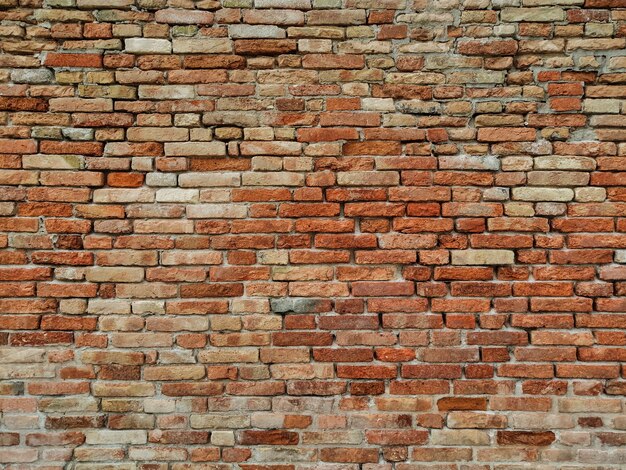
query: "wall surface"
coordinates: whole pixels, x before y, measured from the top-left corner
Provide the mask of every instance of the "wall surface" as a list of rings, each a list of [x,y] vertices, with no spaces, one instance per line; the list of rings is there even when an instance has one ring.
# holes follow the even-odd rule
[[[619,470],[626,466],[626,241],[626,0],[0,0],[0,468],[7,470],[424,470]]]

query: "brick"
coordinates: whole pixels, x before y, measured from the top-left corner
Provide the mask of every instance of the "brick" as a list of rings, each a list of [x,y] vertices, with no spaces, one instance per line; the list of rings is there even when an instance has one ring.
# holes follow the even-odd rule
[[[238,25],[229,25],[229,37],[236,39],[249,38],[280,39],[286,38],[286,34],[285,30],[277,26],[271,25],[257,25],[242,24]]]
[[[240,39],[235,41],[234,49],[235,53],[240,54],[245,56],[250,55],[273,55],[288,54],[297,50],[297,43],[295,40],[285,39],[264,39],[260,40],[256,39]]]
[[[214,156],[226,156],[226,148],[224,143],[220,142],[182,142],[180,143],[165,143],[164,147],[165,155],[168,156],[201,156],[205,157]]]
[[[504,265],[514,263],[514,253],[509,250],[456,250],[452,252],[452,264],[459,265]]]
[[[302,142],[320,142],[342,140],[350,140],[359,138],[356,129],[350,128],[302,128],[298,130],[298,140]]]
[[[354,142],[343,144],[343,151],[344,155],[399,155],[401,152],[401,147],[398,143],[381,141],[368,141],[364,142]]]
[[[76,53],[49,53],[45,56],[44,65],[51,67],[93,67],[97,68],[102,66],[102,54]]]
[[[534,141],[536,136],[536,132],[534,129],[522,128],[493,128],[486,127],[478,129],[478,140],[485,142],[513,142]]]
[[[172,46],[171,42],[165,39],[139,38],[130,38],[125,40],[125,51],[131,54],[171,54]]]
[[[247,141],[241,143],[240,148],[242,155],[248,156],[265,155],[288,155],[299,156],[301,151],[301,144],[294,142],[257,142]]]
[[[292,9],[273,9],[270,11],[265,11],[253,9],[254,10],[244,10],[244,22],[251,24],[268,24],[291,25],[299,25],[304,24],[304,13],[300,11]]]
[[[180,38],[172,40],[173,53],[201,53],[205,54],[224,53],[228,53],[232,52],[233,48],[232,42],[226,38],[204,38],[200,39],[192,38]]]
[[[397,172],[341,172],[337,174],[337,181],[339,185],[354,186],[358,186],[362,185],[369,186],[393,186],[399,184],[399,176]]]
[[[502,445],[515,445],[538,446],[543,446],[550,445],[555,439],[554,433],[550,431],[543,432],[521,431],[498,431],[497,438],[498,443]]]
[[[243,431],[239,437],[239,443],[245,445],[257,445],[261,444],[272,445],[296,445],[299,441],[299,437],[298,433],[293,432],[272,430],[268,431],[255,431],[252,430],[248,431]]]
[[[359,55],[348,54],[344,55],[326,54],[308,54],[303,57],[302,64],[304,68],[321,69],[359,69],[364,68],[365,64],[364,57]]]
[[[175,86],[145,85],[139,85],[138,90],[138,94],[139,98],[152,99],[177,99],[194,98],[194,92],[193,87],[181,85]]]
[[[356,463],[378,462],[378,451],[375,449],[341,448],[325,448],[321,449],[321,453],[320,457],[322,462]]]
[[[460,54],[486,56],[500,56],[513,55],[517,52],[518,46],[517,42],[513,40],[501,40],[497,41],[465,41],[458,44]]]
[[[168,128],[148,127],[134,128],[129,129],[127,132],[127,137],[130,141],[147,142],[153,141],[160,142],[178,142],[187,140],[188,136],[188,130],[179,128]]]
[[[107,445],[115,444],[145,444],[147,440],[146,431],[138,430],[131,430],[127,431],[117,430],[109,430],[101,431],[87,430],[85,433],[86,444],[109,444]]]
[[[306,23],[309,25],[346,25],[365,24],[365,10],[349,10],[333,10],[311,11],[306,13]]]
[[[566,188],[528,188],[513,188],[512,193],[513,199],[525,201],[546,201],[565,202],[573,200],[574,196],[573,190]]]
[[[486,431],[474,430],[433,430],[430,443],[438,445],[449,445],[482,446],[489,444],[489,436]]]
[[[160,23],[177,24],[201,24],[205,25],[213,23],[214,15],[212,12],[204,11],[181,9],[176,9],[173,8],[169,9],[158,10],[155,14],[155,20]]]
[[[203,378],[205,375],[205,368],[202,366],[154,366],[144,369],[144,379],[149,381],[154,380],[162,381],[173,380],[194,380]]]
[[[504,8],[501,13],[501,19],[506,22],[512,22],[531,21],[544,22],[561,21],[565,18],[565,13],[563,9],[556,7],[538,7],[536,8]]]

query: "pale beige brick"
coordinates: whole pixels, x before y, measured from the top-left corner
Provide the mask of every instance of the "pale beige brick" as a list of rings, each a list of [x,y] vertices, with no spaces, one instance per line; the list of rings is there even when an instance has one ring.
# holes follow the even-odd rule
[[[104,445],[127,444],[147,444],[147,432],[143,430],[106,430],[98,429],[96,430],[86,430],[85,433],[86,443],[92,445]]]
[[[500,15],[503,22],[522,22],[526,21],[543,22],[561,21],[565,19],[565,12],[563,9],[556,7],[539,7],[535,8],[503,8]]]
[[[155,386],[152,384],[144,382],[127,382],[119,383],[106,381],[101,381],[92,383],[93,395],[97,397],[142,397],[153,396],[156,392]]]
[[[589,174],[584,172],[562,171],[531,171],[527,176],[529,185],[534,186],[586,186],[589,182]]]
[[[242,176],[242,184],[245,186],[300,186],[304,184],[305,175],[299,173],[281,172],[266,172],[262,173],[244,173]]]
[[[210,173],[206,172],[188,172],[179,176],[178,180],[180,187],[233,187],[240,186],[241,182],[241,177],[239,173],[231,172]]]
[[[622,405],[620,399],[604,398],[593,397],[595,398],[558,398],[558,409],[560,412],[571,413],[588,413],[592,412],[603,413],[617,413],[622,411]]]
[[[437,445],[446,445],[457,446],[461,445],[466,446],[480,446],[489,445],[490,441],[489,433],[486,431],[472,430],[468,429],[466,430],[433,430],[431,434],[431,443]]]
[[[512,193],[513,199],[525,201],[565,201],[563,202],[571,201],[574,197],[574,191],[569,188],[547,188],[549,187],[537,188],[522,187],[518,188],[512,188]]]
[[[607,198],[607,192],[606,188],[598,187],[584,187],[582,188],[575,188],[575,200],[579,202],[604,202]]]
[[[197,380],[203,378],[205,375],[205,370],[204,366],[198,365],[182,365],[178,366],[172,365],[166,366],[154,366],[146,367],[143,372],[143,378],[146,380],[164,381],[175,380]]]
[[[18,348],[12,347],[0,347],[0,363],[39,363],[44,361],[46,350],[41,348],[34,348],[22,347]],[[16,368],[22,366],[15,366]]]
[[[95,267],[86,269],[86,279],[91,282],[141,282],[144,276],[144,272],[143,268],[105,267]]]
[[[190,85],[167,85],[163,86],[159,85],[139,85],[138,90],[138,97],[144,99],[189,99],[194,97],[195,95],[194,87]]]
[[[248,207],[242,204],[198,204],[196,205],[190,205],[186,207],[186,212],[188,217],[193,219],[196,218],[208,219],[231,218],[245,218],[248,213]]]
[[[198,53],[207,54],[228,53],[233,51],[232,40],[226,38],[175,38],[173,41],[173,53]]]
[[[451,253],[452,265],[505,265],[514,263],[514,252],[510,250],[473,249],[468,249],[466,250],[452,250]]]
[[[55,370],[54,366],[42,364],[21,364],[18,368],[11,364],[9,365],[0,365],[0,380],[15,379],[46,378],[55,377]]]
[[[193,429],[225,429],[234,428],[236,429],[248,427],[250,424],[250,417],[245,415],[228,415],[214,413],[205,415],[197,414],[192,414],[190,417],[190,424]]]
[[[127,130],[127,139],[130,141],[147,142],[151,141],[160,142],[179,142],[188,140],[189,136],[189,130],[184,128],[179,128],[171,127],[167,128],[153,127],[132,127]]]
[[[166,39],[146,38],[129,38],[124,40],[126,53],[135,54],[167,54],[171,53],[172,45],[170,41]]]
[[[156,191],[156,202],[177,203],[193,203],[199,201],[199,190],[193,189],[165,188],[167,189],[160,189]]]
[[[596,160],[590,157],[568,156],[562,156],[540,156],[534,158],[534,168],[538,170],[571,170],[590,171],[596,169]]]
[[[363,172],[356,171],[352,172],[341,172],[337,173],[337,182],[339,185],[352,186],[394,186],[399,184],[400,177],[398,172],[389,171]]]
[[[215,431],[211,433],[211,444],[219,446],[235,446],[235,437],[233,431]]]
[[[247,349],[243,348],[233,349],[227,349],[224,348],[220,349],[199,351],[198,357],[199,361],[209,363],[226,363],[249,362],[257,362],[259,357],[259,353],[258,349]]]
[[[268,142],[260,141],[245,141],[240,144],[241,154],[246,156],[267,155],[300,155],[302,144],[297,142],[279,141]]]
[[[208,157],[215,156],[222,156],[226,155],[226,148],[224,142],[214,141],[209,142],[195,142],[173,143],[165,143],[165,154],[169,156],[204,156]]]

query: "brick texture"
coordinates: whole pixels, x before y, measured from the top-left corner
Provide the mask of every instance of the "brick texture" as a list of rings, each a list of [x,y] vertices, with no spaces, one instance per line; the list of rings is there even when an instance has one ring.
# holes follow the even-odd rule
[[[626,0],[0,0],[0,468],[10,470],[624,470],[626,446]]]

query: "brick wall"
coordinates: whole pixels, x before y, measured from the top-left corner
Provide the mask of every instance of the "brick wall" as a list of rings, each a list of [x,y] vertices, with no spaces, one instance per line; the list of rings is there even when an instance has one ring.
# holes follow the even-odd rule
[[[626,0],[0,0],[0,469],[145,470],[532,470],[625,469],[626,319]]]

